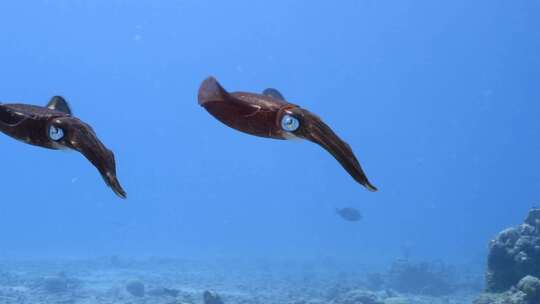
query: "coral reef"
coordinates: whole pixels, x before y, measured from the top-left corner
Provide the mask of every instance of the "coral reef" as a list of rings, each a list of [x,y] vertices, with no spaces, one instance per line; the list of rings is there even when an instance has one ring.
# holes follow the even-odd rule
[[[530,210],[523,224],[516,227],[506,229],[499,233],[494,240],[489,243],[489,249],[486,276],[486,292],[473,302],[476,304],[540,304],[540,209],[535,209]]]
[[[507,229],[503,231],[493,240],[489,243],[488,266],[486,276],[486,290],[489,292],[503,292],[514,286],[523,278],[528,275],[540,277],[540,209],[531,209],[525,221],[525,222],[517,227]]]
[[[520,280],[520,281],[517,286],[517,289],[522,292],[526,295],[526,300],[527,300],[532,303],[540,303],[540,279],[537,278],[532,276],[527,276]]]
[[[479,298],[474,301],[474,304],[536,304],[540,303],[540,281],[538,278],[531,276],[527,276],[519,281],[517,285],[502,293],[488,293],[482,294]]]

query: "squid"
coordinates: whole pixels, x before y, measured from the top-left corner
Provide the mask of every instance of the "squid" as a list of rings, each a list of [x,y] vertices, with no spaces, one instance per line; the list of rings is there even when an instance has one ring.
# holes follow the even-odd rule
[[[26,104],[0,104],[0,131],[13,138],[28,144],[50,149],[71,149],[79,152],[89,160],[97,169],[108,186],[121,198],[125,199],[127,195],[117,178],[115,157],[112,151],[108,149],[99,139],[91,126],[74,116],[66,100],[60,96],[54,96],[45,107]]]
[[[271,88],[265,90],[260,94],[244,92],[227,92],[215,78],[209,77],[203,81],[198,92],[198,103],[218,120],[229,127],[248,134],[261,137],[284,140],[299,138],[314,142],[330,153],[341,165],[356,182],[373,192],[378,190],[375,186],[371,184],[349,145],[344,141],[320,118],[308,110],[294,104],[287,102],[283,96],[278,90]]]

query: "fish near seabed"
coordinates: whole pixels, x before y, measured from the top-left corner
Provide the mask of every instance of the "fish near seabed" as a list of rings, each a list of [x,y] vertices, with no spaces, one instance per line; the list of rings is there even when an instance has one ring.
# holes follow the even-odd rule
[[[45,107],[19,103],[7,104],[0,104],[0,131],[13,138],[28,144],[50,149],[69,149],[78,151],[83,155],[97,168],[105,182],[118,196],[125,199],[127,195],[117,179],[115,158],[113,152],[106,148],[104,144],[100,141],[91,126],[72,115],[72,111],[65,99],[55,95]]]

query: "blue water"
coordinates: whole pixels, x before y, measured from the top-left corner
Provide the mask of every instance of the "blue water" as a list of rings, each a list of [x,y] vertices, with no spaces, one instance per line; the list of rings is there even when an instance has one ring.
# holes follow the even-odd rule
[[[85,1],[57,0],[53,1],[3,1],[0,5],[0,101],[45,105],[51,96],[61,94],[69,101],[76,116],[91,124],[103,142],[116,154],[118,177],[128,193],[128,201],[120,200],[106,187],[96,169],[78,153],[45,150],[0,135],[2,158],[0,218],[0,257],[69,257],[110,255],[141,256],[276,258],[331,258],[383,264],[407,253],[416,258],[462,263],[485,257],[487,243],[500,229],[520,223],[530,207],[540,203],[540,119],[540,34],[539,3],[535,1],[367,1],[227,1],[191,0],[133,1],[107,0]],[[268,87],[277,87],[287,99],[318,114],[352,147],[379,193],[370,193],[354,182],[330,155],[314,144],[302,141],[280,141],[249,136],[224,126],[197,104],[197,89],[203,79],[213,74],[227,89],[259,92]],[[333,209],[346,206],[358,208],[364,216],[359,223],[344,222]]]

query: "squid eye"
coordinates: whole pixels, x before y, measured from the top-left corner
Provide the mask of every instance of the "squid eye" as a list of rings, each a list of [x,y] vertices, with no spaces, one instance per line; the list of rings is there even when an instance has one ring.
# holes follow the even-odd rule
[[[49,128],[49,138],[54,141],[58,141],[62,139],[64,137],[64,133],[63,129],[52,125]]]
[[[299,128],[300,124],[299,120],[296,118],[288,114],[286,114],[282,117],[281,121],[281,125],[282,129],[288,132],[292,132],[296,131]]]

